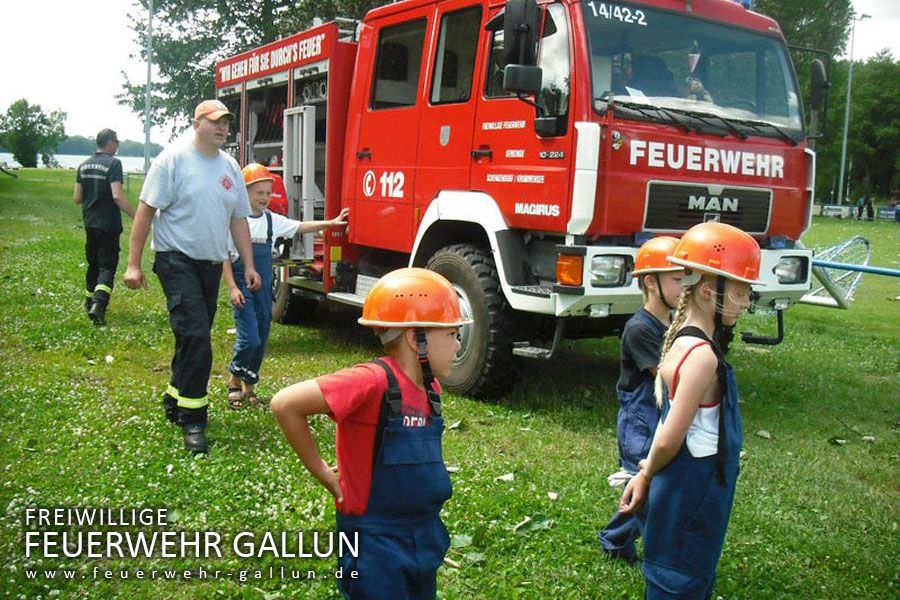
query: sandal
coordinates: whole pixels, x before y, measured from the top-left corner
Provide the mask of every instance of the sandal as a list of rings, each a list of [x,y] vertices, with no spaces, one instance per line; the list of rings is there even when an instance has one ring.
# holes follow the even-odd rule
[[[247,405],[252,406],[257,406],[261,403],[255,392],[252,391],[246,394],[242,394],[242,399]]]
[[[227,396],[229,408],[233,410],[240,410],[245,407],[243,394],[240,387],[228,387],[228,396]]]

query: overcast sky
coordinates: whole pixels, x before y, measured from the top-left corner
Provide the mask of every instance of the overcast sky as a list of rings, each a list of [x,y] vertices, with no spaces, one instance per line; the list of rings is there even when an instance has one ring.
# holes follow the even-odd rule
[[[92,137],[102,128],[109,127],[117,131],[121,139],[144,140],[143,119],[117,103],[114,96],[122,91],[122,70],[135,81],[144,82],[147,66],[128,57],[139,52],[129,25],[128,12],[137,12],[130,0],[4,0],[0,18],[0,69],[3,75],[0,90],[0,111],[5,112],[11,103],[21,98],[40,105],[46,111],[59,109],[67,112],[66,130],[68,134]],[[858,14],[866,13],[874,17],[857,23],[854,50],[855,59],[865,59],[888,46],[896,57],[900,57],[900,0],[852,0]],[[151,141],[163,144],[167,143],[168,132],[155,127]]]

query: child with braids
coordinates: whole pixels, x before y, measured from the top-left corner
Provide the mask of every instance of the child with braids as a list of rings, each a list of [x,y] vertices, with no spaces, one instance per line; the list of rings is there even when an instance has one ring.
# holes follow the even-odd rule
[[[620,406],[617,421],[617,434],[621,471],[610,477],[611,485],[617,478],[633,476],[638,470],[638,462],[646,457],[659,419],[659,411],[654,396],[654,384],[664,335],[682,288],[683,268],[667,261],[678,242],[678,238],[661,236],[649,240],[639,248],[633,273],[643,293],[644,304],[627,322],[622,332],[620,354],[620,374],[616,387],[616,391]],[[602,550],[607,556],[624,559],[630,563],[638,561],[634,543],[641,534],[645,515],[642,508],[632,514],[616,513],[598,536]]]
[[[663,413],[647,459],[640,463],[641,470],[627,485],[620,502],[620,511],[630,515],[647,499],[647,518],[644,533],[644,555],[645,599],[664,598],[705,599],[712,597],[716,572],[733,503],[743,436],[736,381],[732,368],[725,360],[721,332],[731,327],[749,306],[751,284],[759,284],[760,249],[756,241],[746,233],[727,224],[710,222],[696,225],[685,233],[669,260],[685,267],[684,288],[673,320],[664,339],[655,392]]]

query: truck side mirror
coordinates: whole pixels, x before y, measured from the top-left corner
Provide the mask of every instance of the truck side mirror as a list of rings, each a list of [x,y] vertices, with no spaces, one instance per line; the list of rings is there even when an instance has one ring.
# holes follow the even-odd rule
[[[540,67],[514,64],[507,64],[504,69],[503,76],[503,87],[504,91],[514,92],[525,95],[538,94],[542,88],[542,70]]]
[[[505,7],[503,24],[504,32],[504,61],[507,65],[511,64],[531,66],[536,65],[536,46],[540,33],[541,13],[535,0],[508,0]]]
[[[828,90],[830,86],[830,82],[828,81],[824,64],[821,59],[815,58],[811,64],[811,104],[813,110],[821,110],[827,96]]]

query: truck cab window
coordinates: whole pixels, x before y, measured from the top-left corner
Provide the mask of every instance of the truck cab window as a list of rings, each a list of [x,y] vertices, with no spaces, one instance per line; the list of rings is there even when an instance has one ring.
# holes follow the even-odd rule
[[[787,50],[782,40],[753,30],[649,7],[636,9],[612,3],[582,0],[581,5],[590,47],[592,94],[597,112],[605,112],[611,99],[619,104],[618,114],[621,118],[669,122],[672,112],[702,114],[711,124],[727,119],[741,131],[771,137],[790,136],[798,140],[804,133],[798,93]]]
[[[503,72],[506,65],[504,58],[504,33],[502,28],[492,33],[490,51],[487,56],[488,64],[486,71],[485,82],[485,97],[490,98],[508,97],[514,94],[503,89]]]
[[[538,65],[542,70],[542,88],[536,99],[542,113],[537,116],[550,117],[562,117],[568,115],[570,92],[570,68],[568,24],[563,6],[558,4],[548,6],[546,17],[548,22],[552,21],[554,28],[545,23],[544,32],[553,31],[541,39],[538,60]]]
[[[383,29],[379,34],[374,83],[371,104],[372,109],[384,109],[411,106],[415,105],[421,67],[423,46],[427,20],[422,19]]]
[[[432,104],[464,102],[470,98],[481,15],[481,6],[476,6],[444,15],[442,19],[435,62],[430,99]]]

